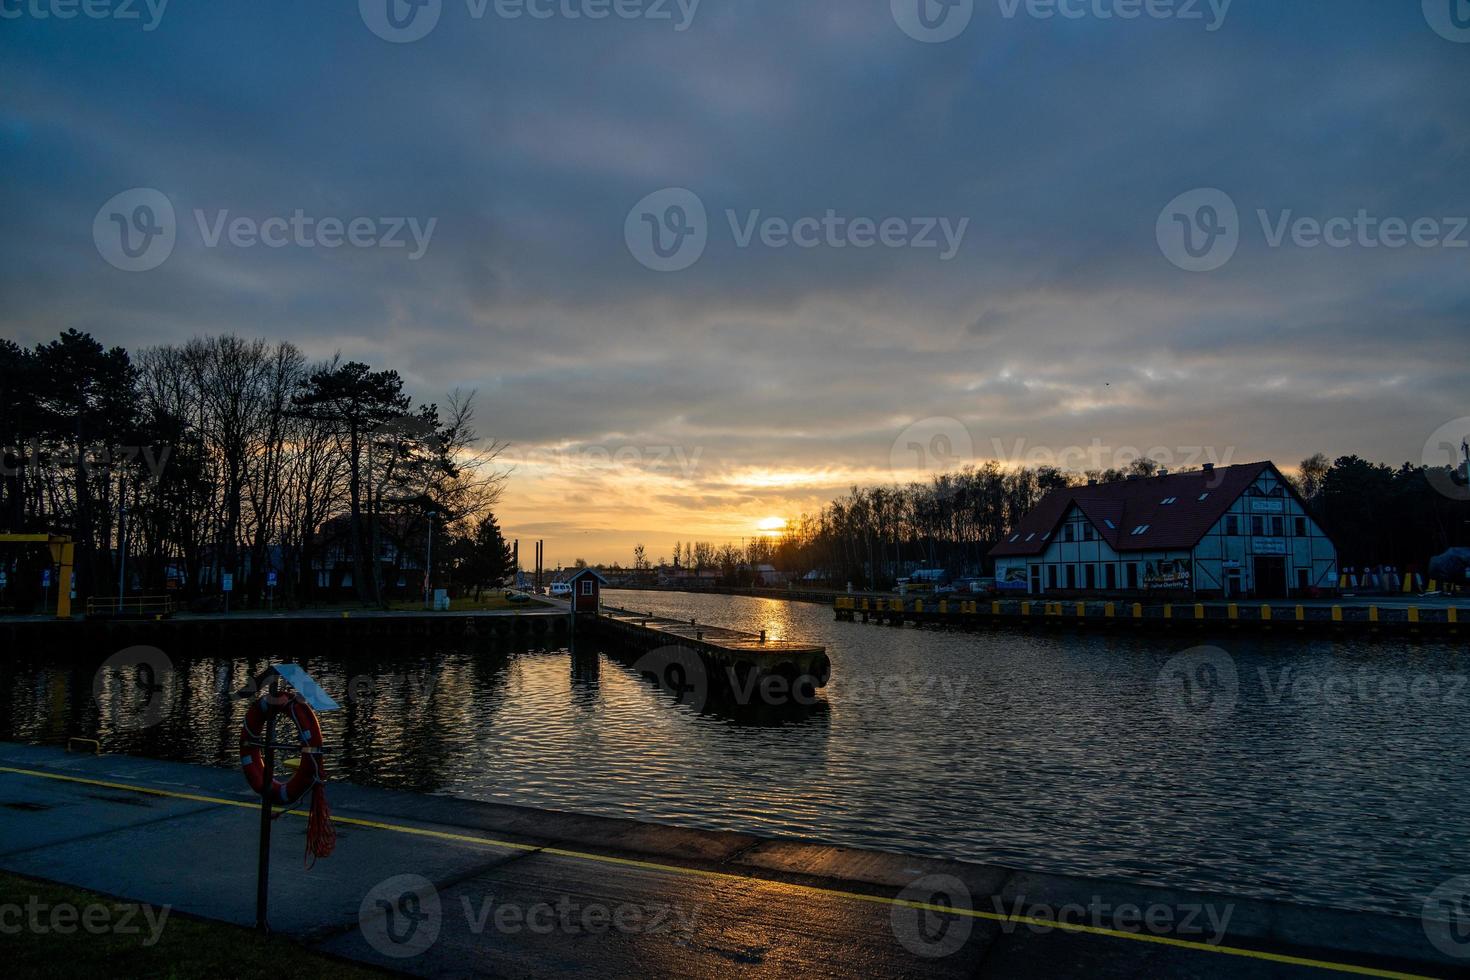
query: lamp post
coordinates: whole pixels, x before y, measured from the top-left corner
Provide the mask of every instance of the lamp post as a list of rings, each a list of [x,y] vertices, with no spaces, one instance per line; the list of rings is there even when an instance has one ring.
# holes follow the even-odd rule
[[[434,520],[437,513],[433,510],[428,510],[427,515],[429,522],[425,577],[425,609],[432,609],[432,553]]]

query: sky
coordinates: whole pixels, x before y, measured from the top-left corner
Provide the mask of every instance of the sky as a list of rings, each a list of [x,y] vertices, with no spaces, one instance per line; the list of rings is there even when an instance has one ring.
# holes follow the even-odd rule
[[[1145,453],[1177,466],[1354,453],[1386,462],[1423,461],[1436,429],[1470,414],[1465,358],[1470,296],[1470,2],[1454,0],[378,0],[331,3],[0,0],[0,335],[30,345],[71,327],[133,349],[221,332],[295,341],[310,357],[343,356],[398,370],[423,400],[474,389],[481,433],[509,443],[513,471],[499,513],[509,536],[545,539],[549,563],[630,561],[637,541],[657,560],[678,540],[740,541],[859,484],[891,482],[985,459],[1105,469]]]

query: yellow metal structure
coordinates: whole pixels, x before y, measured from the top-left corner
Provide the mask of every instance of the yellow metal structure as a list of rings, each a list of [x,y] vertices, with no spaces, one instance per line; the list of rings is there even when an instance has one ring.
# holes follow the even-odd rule
[[[53,566],[58,566],[57,595],[57,619],[66,619],[71,617],[71,579],[74,561],[74,543],[67,537],[44,534],[0,534],[0,544],[46,544],[50,551]]]

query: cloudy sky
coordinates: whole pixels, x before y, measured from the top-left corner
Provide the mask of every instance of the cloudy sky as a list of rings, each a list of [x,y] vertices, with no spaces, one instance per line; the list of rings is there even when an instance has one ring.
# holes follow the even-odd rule
[[[1420,459],[1433,431],[1470,410],[1466,351],[1470,304],[1470,5],[1452,0],[1060,0],[418,0],[319,3],[0,0],[0,334],[30,344],[72,327],[133,348],[219,331],[293,340],[314,357],[334,353],[399,370],[419,396],[477,389],[482,431],[511,443],[518,465],[502,508],[509,533],[547,539],[549,560],[629,560],[635,540],[667,555],[675,539],[747,537],[856,483],[904,479],[952,462],[992,458],[1109,466],[1146,450],[1179,464],[1355,452],[1389,462]]]

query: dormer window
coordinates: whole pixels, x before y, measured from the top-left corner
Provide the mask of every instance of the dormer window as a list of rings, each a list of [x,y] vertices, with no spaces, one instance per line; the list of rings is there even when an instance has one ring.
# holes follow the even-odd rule
[[[1210,492],[1206,491],[1206,492],[1201,493],[1197,499],[1202,502],[1206,500],[1210,496]]]
[[[1171,505],[1177,502],[1177,497],[1172,496],[1161,499],[1161,505]]]
[[[1134,528],[1131,533],[1132,536],[1139,536],[1147,532],[1151,525],[1147,524],[1141,524]]]

